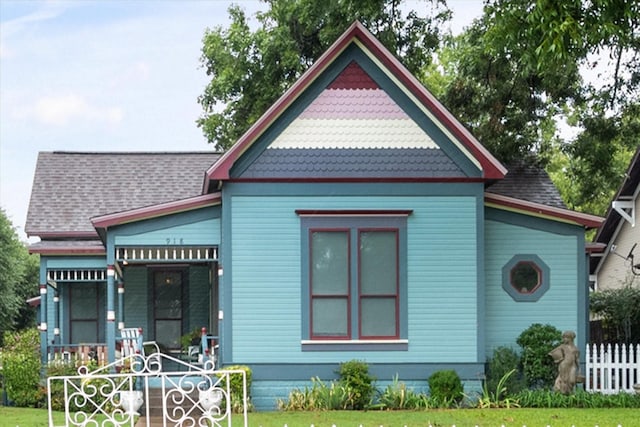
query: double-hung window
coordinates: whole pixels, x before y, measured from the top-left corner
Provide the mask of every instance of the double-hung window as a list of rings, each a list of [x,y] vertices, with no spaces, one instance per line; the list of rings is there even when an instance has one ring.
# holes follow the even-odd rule
[[[297,211],[301,218],[302,231],[303,311],[303,344],[356,344],[398,344],[406,340],[406,222],[410,211],[358,212],[348,211]]]

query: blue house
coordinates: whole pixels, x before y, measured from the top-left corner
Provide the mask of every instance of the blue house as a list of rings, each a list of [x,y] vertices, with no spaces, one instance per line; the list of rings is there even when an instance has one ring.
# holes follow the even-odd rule
[[[588,277],[585,229],[599,226],[603,219],[567,210],[546,174],[532,165],[502,166],[360,23],[356,23],[225,153],[40,153],[25,231],[41,239],[30,250],[41,255],[41,325],[43,358],[57,349],[88,343],[104,346],[109,360],[115,360],[118,331],[123,327],[142,327],[146,339],[155,340],[168,351],[179,351],[181,336],[205,326],[218,338],[220,364],[250,366],[253,373],[252,399],[258,408],[274,408],[276,397],[285,397],[292,388],[308,385],[311,377],[334,378],[339,363],[354,359],[365,360],[378,380],[390,380],[396,373],[405,383],[423,384],[435,370],[455,369],[468,387],[477,387],[487,358],[498,345],[514,345],[516,337],[532,323],[550,323],[560,329],[576,330],[580,347],[586,342]]]

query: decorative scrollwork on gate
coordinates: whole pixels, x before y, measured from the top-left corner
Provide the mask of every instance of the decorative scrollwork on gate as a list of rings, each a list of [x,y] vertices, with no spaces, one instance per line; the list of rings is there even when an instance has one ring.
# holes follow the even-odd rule
[[[188,427],[198,427],[231,425],[231,375],[242,375],[244,390],[243,399],[246,403],[246,375],[244,371],[215,371],[211,360],[199,366],[191,365],[167,355],[155,353],[148,356],[133,355],[92,371],[84,365],[77,369],[78,375],[70,376],[53,376],[48,378],[49,425],[55,427],[52,414],[55,404],[57,410],[63,410],[65,414],[65,426],[137,426],[149,425],[151,410],[159,410],[167,425],[178,425]],[[162,370],[169,365],[178,368],[173,371]],[[152,408],[152,399],[156,399],[157,408]],[[245,427],[247,422],[245,405]]]

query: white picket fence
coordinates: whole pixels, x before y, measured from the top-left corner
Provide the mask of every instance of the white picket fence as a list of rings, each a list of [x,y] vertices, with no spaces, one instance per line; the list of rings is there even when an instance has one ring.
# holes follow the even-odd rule
[[[611,344],[603,345],[592,344],[594,345],[587,345],[585,356],[586,363],[585,382],[585,390],[592,392],[599,392],[605,394],[614,394],[622,392],[634,393],[634,385],[640,383],[640,345]]]

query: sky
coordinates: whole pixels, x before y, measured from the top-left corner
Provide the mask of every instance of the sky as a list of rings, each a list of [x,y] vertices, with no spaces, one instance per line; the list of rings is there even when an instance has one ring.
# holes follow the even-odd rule
[[[24,229],[37,156],[39,151],[207,151],[212,149],[195,123],[202,111],[197,99],[209,81],[199,62],[204,32],[208,29],[229,24],[227,9],[232,2],[225,0],[98,0],[46,1],[0,0],[0,205],[16,229],[21,240],[28,241]],[[456,34],[482,12],[482,0],[447,0],[454,16],[449,29]],[[265,5],[257,0],[235,0],[251,17]]]

